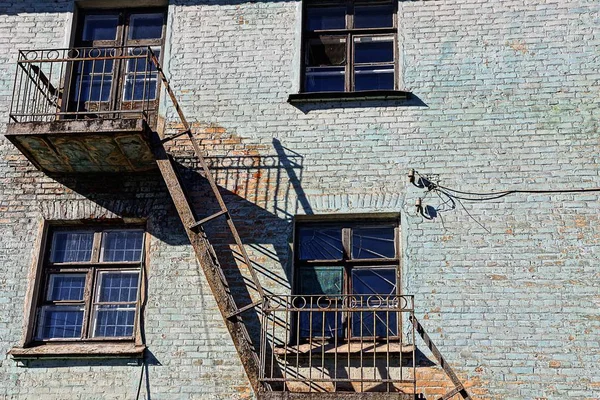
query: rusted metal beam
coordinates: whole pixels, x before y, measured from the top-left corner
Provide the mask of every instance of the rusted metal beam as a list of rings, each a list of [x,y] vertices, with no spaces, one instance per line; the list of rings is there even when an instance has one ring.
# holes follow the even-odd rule
[[[234,318],[249,310],[262,304],[264,303],[261,299],[260,301],[254,302],[240,308],[235,312],[231,314],[227,317],[229,319]]]
[[[222,210],[214,214],[210,215],[205,218],[202,219],[194,224],[190,227],[191,230],[196,231],[203,225],[221,216],[227,215],[228,217],[228,211],[226,210]]]
[[[189,133],[189,130],[185,130],[174,134],[173,134],[161,140],[162,143],[166,143],[177,138],[187,134]]]
[[[464,400],[472,400],[469,394],[458,377],[444,358],[429,336],[425,331],[423,327],[414,315],[410,315],[410,320],[417,332],[421,337],[447,375],[455,386],[456,393],[450,395],[452,391],[437,400],[444,400],[449,398],[456,394],[460,394]]]
[[[204,157],[203,152],[191,131],[191,127],[184,114],[166,76],[156,56],[150,47],[148,53],[151,61],[154,65],[169,96],[191,143],[196,157],[200,165],[218,203],[222,211],[227,211],[227,207],[220,193],[219,189]],[[253,281],[255,289],[262,300],[264,297],[264,291],[259,281],[258,276],[254,268],[240,237],[232,218],[227,218],[227,225],[235,241]]]
[[[161,138],[154,132],[152,136],[156,161],[185,229],[200,266],[203,271],[234,344],[253,389],[258,393],[259,387],[259,360],[255,349],[251,343],[247,329],[241,320],[228,318],[239,311],[230,292],[213,248],[203,233],[197,233],[189,228],[195,224],[195,218],[174,165],[161,142]]]
[[[461,385],[460,387],[456,387],[445,394],[441,397],[437,399],[440,400],[448,400],[452,398],[454,396],[461,393],[462,390],[464,390],[464,387]]]

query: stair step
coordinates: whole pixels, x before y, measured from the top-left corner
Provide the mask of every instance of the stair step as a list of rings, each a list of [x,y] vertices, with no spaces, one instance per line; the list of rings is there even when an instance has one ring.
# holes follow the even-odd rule
[[[219,217],[224,215],[228,215],[228,211],[227,210],[223,210],[211,215],[198,221],[188,228],[193,231],[194,231],[198,230],[201,226]]]
[[[161,143],[166,143],[183,135],[191,133],[192,132],[188,129],[172,135],[161,140]]]

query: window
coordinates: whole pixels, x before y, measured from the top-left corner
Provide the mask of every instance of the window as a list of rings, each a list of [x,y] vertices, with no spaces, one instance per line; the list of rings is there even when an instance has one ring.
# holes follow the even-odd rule
[[[301,304],[300,309],[305,306],[314,309],[318,312],[300,312],[298,317],[299,323],[299,336],[304,337],[322,336],[339,338],[370,337],[383,337],[388,338],[398,336],[397,313],[373,311],[379,307],[386,308],[398,300],[399,251],[398,247],[399,225],[396,219],[337,222],[297,222],[295,233],[295,245],[296,297],[294,301]],[[339,312],[340,308],[348,311]],[[371,311],[360,311],[367,308]]]
[[[71,55],[78,59],[85,59],[74,64],[71,73],[71,85],[68,104],[70,111],[102,111],[122,109],[140,109],[140,101],[149,101],[155,106],[159,81],[156,68],[146,60],[149,47],[160,61],[164,39],[166,12],[162,9],[126,9],[118,11],[94,10],[82,10],[76,33],[75,47]]]
[[[137,332],[142,266],[144,259],[144,231],[140,229],[86,229],[73,229],[57,227],[50,231],[41,272],[36,316],[33,340],[37,342],[60,341],[129,340],[134,340]]]
[[[304,92],[354,92],[374,90],[395,90],[397,85],[397,42],[396,1],[386,0],[305,0],[303,37],[304,55],[303,88]]]

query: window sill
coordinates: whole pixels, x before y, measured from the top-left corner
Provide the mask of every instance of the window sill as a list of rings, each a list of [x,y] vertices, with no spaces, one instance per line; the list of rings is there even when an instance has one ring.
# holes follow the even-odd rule
[[[406,353],[412,353],[416,346],[405,344],[403,345],[399,342],[388,342],[390,343],[380,342],[376,343],[370,342],[352,342],[339,345],[328,343],[323,344],[319,343],[305,344],[275,348],[273,351],[278,357],[291,356],[308,356],[309,354],[318,355],[323,354],[332,356],[335,354],[375,354],[380,355]]]
[[[371,91],[349,92],[316,92],[304,93],[290,94],[288,98],[288,103],[293,104],[297,103],[318,102],[345,101],[358,101],[365,100],[369,101],[374,100],[407,100],[411,96],[411,92],[396,90],[373,90]]]
[[[146,347],[145,345],[137,345],[133,343],[98,342],[94,343],[75,343],[61,344],[53,343],[43,344],[31,347],[14,347],[8,352],[15,360],[32,359],[81,358],[142,358]]]

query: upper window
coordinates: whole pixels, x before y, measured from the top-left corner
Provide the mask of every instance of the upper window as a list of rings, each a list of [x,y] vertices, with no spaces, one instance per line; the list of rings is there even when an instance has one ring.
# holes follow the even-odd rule
[[[347,92],[377,90],[396,90],[397,74],[397,42],[396,1],[386,0],[305,0],[305,7],[303,37],[304,56],[303,87],[304,92]]]
[[[141,106],[135,102],[149,102],[156,103],[159,82],[156,68],[148,60],[147,56],[149,47],[160,61],[164,39],[166,12],[162,9],[126,9],[118,11],[94,10],[82,11],[77,29],[75,44],[76,49],[71,51],[74,57],[81,60],[73,66],[70,91],[67,103],[70,111],[90,111],[99,112],[121,109],[135,109]]]
[[[397,220],[380,221],[308,222],[297,224],[295,250],[296,294],[301,296],[303,307],[322,309],[323,312],[301,312],[299,316],[299,332],[301,337],[320,336],[346,338],[367,336],[388,337],[397,336],[397,314],[382,312],[360,311],[361,308],[383,307],[396,301],[398,293],[397,277],[399,272],[399,258],[398,241],[399,229]],[[356,312],[335,312],[344,308],[356,309]]]
[[[129,339],[133,340],[136,335],[139,307],[141,276],[141,267],[144,260],[144,231],[140,229],[73,229],[55,228],[50,234],[48,247],[45,251],[43,268],[39,289],[34,338],[35,341],[72,341]]]

